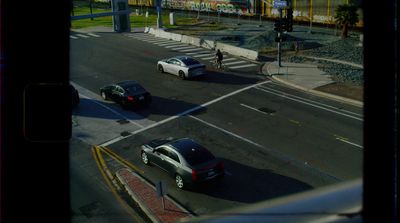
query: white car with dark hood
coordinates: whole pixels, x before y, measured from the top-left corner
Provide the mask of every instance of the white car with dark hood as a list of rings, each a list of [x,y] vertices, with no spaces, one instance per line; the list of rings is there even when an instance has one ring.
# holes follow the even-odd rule
[[[164,73],[164,72],[176,75],[182,79],[192,78],[197,76],[201,76],[206,74],[206,66],[195,59],[191,57],[187,56],[176,56],[178,57],[174,57],[158,61],[157,65],[157,69],[161,72]]]

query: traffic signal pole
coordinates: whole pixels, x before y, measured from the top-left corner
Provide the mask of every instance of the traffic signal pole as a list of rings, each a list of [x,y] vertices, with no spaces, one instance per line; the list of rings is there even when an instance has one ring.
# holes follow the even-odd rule
[[[282,37],[281,39],[282,33],[282,29],[280,28],[277,34],[278,36],[278,53],[277,57],[278,61],[278,66],[281,67],[282,67],[281,62],[281,45]],[[279,23],[282,24],[282,8],[279,8]]]

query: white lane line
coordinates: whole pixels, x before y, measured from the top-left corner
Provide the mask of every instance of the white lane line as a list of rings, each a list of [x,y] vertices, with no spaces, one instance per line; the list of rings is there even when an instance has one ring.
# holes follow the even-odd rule
[[[248,64],[244,65],[236,66],[228,67],[231,69],[235,69],[249,67],[257,66],[257,64]]]
[[[356,120],[363,121],[363,119],[346,114],[341,112],[335,111],[331,109],[314,104],[310,103],[300,100],[293,98],[292,96],[290,97],[283,94],[280,94],[270,91],[264,89],[259,87],[256,87],[256,89],[272,94],[276,95],[280,97],[287,98],[287,99],[301,103],[312,106],[313,107],[328,111],[334,113],[347,117],[351,118]]]
[[[213,100],[210,101],[203,104],[187,110],[176,115],[155,123],[147,126],[141,129],[131,132],[131,134],[127,136],[121,136],[109,141],[102,144],[99,146],[107,146],[114,143],[124,139],[126,138],[137,134],[151,128],[156,127],[165,123],[171,121],[180,117],[188,114],[192,112],[220,101],[224,99],[252,88],[256,87],[263,84],[273,82],[269,80],[267,80],[262,82],[251,85],[222,96]]]
[[[95,37],[99,37],[101,36],[93,33],[85,33],[88,35]]]
[[[79,38],[72,35],[70,35],[70,38],[74,39],[78,39]]]
[[[226,63],[224,62],[225,65],[233,65],[238,64],[249,63],[246,61],[235,61],[237,62],[232,62]]]
[[[127,120],[131,123],[141,128],[144,128],[144,126],[132,121],[128,118],[122,114],[110,108],[99,102],[98,102],[95,100],[84,95],[80,94],[81,97],[88,99],[92,102],[104,108],[117,115],[122,117],[123,119]]]
[[[188,45],[180,43],[174,43],[176,44],[172,44],[168,46],[165,46],[165,48],[171,48],[179,46],[188,46]]]
[[[198,118],[190,115],[188,116],[190,117],[209,126],[219,130],[225,133],[235,137],[251,144],[256,146],[260,148],[264,148],[264,147],[250,140],[240,136],[227,130],[226,130],[215,125]]]
[[[271,115],[272,114],[268,113],[261,111],[258,109],[245,104],[239,104],[242,106],[248,108],[257,112],[271,116]]]
[[[81,34],[77,34],[75,35],[83,38],[90,38],[88,36]]]
[[[187,46],[183,47],[179,47],[171,48],[171,49],[176,51],[186,49],[191,49],[189,48],[194,49],[196,49],[196,47],[192,46]]]
[[[298,96],[294,95],[291,95],[292,97],[297,98],[301,100],[306,101],[323,106],[330,108],[339,110],[346,113],[352,114],[356,116],[362,117],[363,116],[357,113],[341,109],[330,105],[324,104],[320,102],[311,100],[310,99],[302,98]],[[258,87],[267,90],[277,92],[275,93],[290,95],[286,93],[275,89],[264,86],[260,86]]]
[[[355,143],[353,143],[344,139],[340,138],[341,137],[336,137],[336,139],[343,142],[357,147],[363,149],[363,146],[359,145]]]

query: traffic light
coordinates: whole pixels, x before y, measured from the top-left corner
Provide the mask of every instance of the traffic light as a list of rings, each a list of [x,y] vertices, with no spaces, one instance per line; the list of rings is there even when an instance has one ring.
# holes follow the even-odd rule
[[[288,26],[288,22],[286,18],[282,18],[281,21],[281,26],[280,26],[282,31],[287,31]]]
[[[292,8],[288,8],[287,10],[286,17],[287,22],[286,24],[287,28],[286,26],[287,29],[285,29],[289,32],[292,32],[293,30],[293,10]]]
[[[281,30],[281,21],[279,20],[275,20],[274,26],[274,30],[278,32],[282,31]]]

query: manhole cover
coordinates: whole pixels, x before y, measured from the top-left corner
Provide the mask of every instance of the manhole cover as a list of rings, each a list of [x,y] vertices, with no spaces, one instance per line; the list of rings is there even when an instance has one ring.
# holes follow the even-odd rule
[[[121,119],[117,121],[119,124],[125,124],[129,123],[129,121],[125,119]]]
[[[264,107],[260,108],[258,110],[265,113],[272,114],[276,112],[275,110]]]

